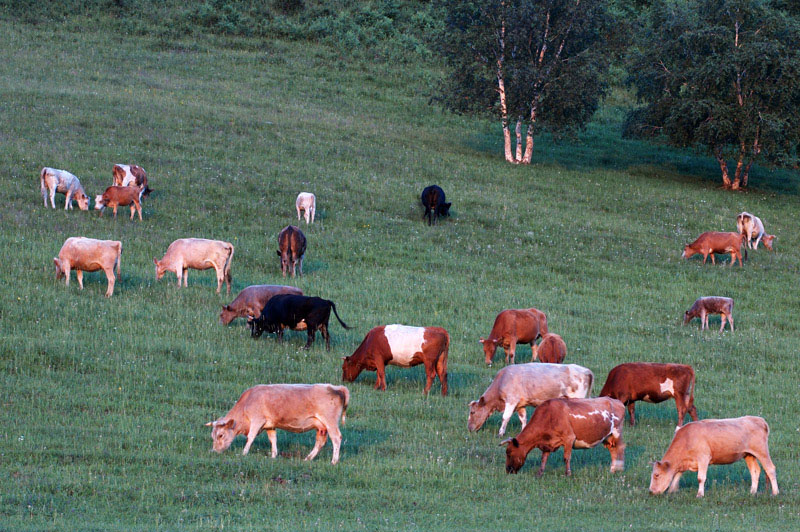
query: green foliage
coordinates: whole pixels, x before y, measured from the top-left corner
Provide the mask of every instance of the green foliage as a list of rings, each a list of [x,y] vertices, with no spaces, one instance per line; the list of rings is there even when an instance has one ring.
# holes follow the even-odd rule
[[[629,116],[628,133],[646,135],[659,134],[675,146],[700,148],[722,159],[735,158],[740,166],[758,160],[771,164],[794,164],[797,159],[796,147],[800,141],[800,51],[796,45],[800,40],[800,27],[797,20],[771,7],[769,3],[752,0],[707,0],[699,3],[665,2],[654,3],[645,20],[644,27],[630,55],[631,84],[635,86],[646,106]],[[746,186],[747,175],[736,172]]]

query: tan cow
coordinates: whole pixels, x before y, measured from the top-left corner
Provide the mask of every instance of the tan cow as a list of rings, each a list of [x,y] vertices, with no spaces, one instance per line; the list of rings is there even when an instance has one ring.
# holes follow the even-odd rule
[[[685,312],[684,317],[683,324],[686,325],[694,318],[698,316],[701,320],[701,330],[708,329],[708,316],[711,314],[721,314],[721,326],[719,332],[723,332],[727,320],[730,324],[730,329],[732,333],[734,329],[732,314],[734,303],[733,298],[709,296],[698,298],[691,308]]]
[[[227,449],[237,435],[246,435],[247,439],[242,454],[246,455],[257,435],[262,431],[266,431],[271,445],[271,457],[275,458],[278,454],[276,429],[299,433],[316,429],[316,444],[305,460],[312,460],[325,444],[329,434],[333,448],[332,464],[338,463],[341,438],[339,419],[344,423],[350,394],[346,387],[327,384],[272,384],[255,386],[245,391],[227,414],[215,421],[205,424],[212,427],[213,451],[220,453]]]
[[[252,285],[242,290],[232,302],[228,305],[223,306],[220,315],[220,324],[227,325],[237,317],[246,318],[260,316],[265,305],[273,296],[283,294],[303,295],[303,291],[296,287],[275,285]],[[303,322],[303,330],[305,330],[305,322]]]
[[[610,469],[612,473],[624,470],[624,458],[625,444],[622,438],[624,407],[619,400],[603,397],[590,399],[552,399],[543,403],[535,410],[530,422],[517,437],[504,440],[500,445],[506,445],[506,473],[516,473],[524,465],[528,453],[534,448],[542,449],[542,458],[538,476],[543,475],[549,454],[563,446],[567,477],[571,475],[571,456],[573,448],[591,448],[601,443],[609,450],[612,459]]]
[[[232,279],[230,271],[231,263],[234,252],[234,247],[231,243],[222,241],[196,238],[177,239],[172,242],[161,260],[153,258],[156,268],[156,279],[160,280],[167,271],[174,272],[177,276],[179,288],[183,278],[183,285],[187,287],[188,269],[204,270],[214,268],[216,272],[217,284],[216,292],[219,294],[223,280],[227,286],[227,293],[230,293],[230,286]]]
[[[91,272],[103,270],[106,275],[108,282],[105,296],[110,298],[113,294],[115,282],[114,268],[119,276],[122,245],[120,241],[99,240],[83,237],[71,237],[66,240],[54,261],[56,274],[56,279],[66,277],[66,286],[69,286],[71,270],[76,270],[76,276],[80,288],[83,289],[83,271]]]
[[[539,360],[545,363],[563,363],[567,353],[567,347],[563,339],[560,335],[552,333],[547,333],[542,337],[542,341],[537,347],[536,343],[532,345],[533,351],[532,361]]]
[[[703,265],[710,254],[712,260],[712,264],[715,264],[715,254],[731,253],[731,261],[730,266],[732,266],[738,257],[740,267],[743,266],[741,248],[745,241],[746,237],[744,234],[731,232],[704,232],[693,242],[685,246],[681,258],[688,258],[698,253],[703,255]],[[745,246],[744,255],[744,259],[747,260],[747,249]]]
[[[316,199],[314,193],[302,192],[297,196],[296,203],[296,208],[299,221],[301,218],[301,211],[303,211],[304,217],[308,225],[309,221],[313,224],[316,210]]]
[[[116,218],[118,206],[130,206],[130,219],[133,220],[134,212],[137,212],[141,222],[142,216],[140,200],[141,196],[142,188],[134,185],[135,186],[112,186],[107,188],[102,195],[97,195],[95,201],[95,209],[100,211],[100,216],[102,216],[104,210],[107,206],[113,208],[113,214]]]
[[[778,495],[779,491],[777,483],[776,470],[769,454],[768,443],[769,428],[764,418],[753,416],[745,416],[740,418],[724,419],[708,419],[689,423],[677,429],[663,459],[654,463],[649,490],[651,494],[660,494],[668,489],[671,494],[678,490],[681,476],[685,471],[696,471],[699,486],[697,497],[703,497],[708,465],[713,464],[730,464],[744,458],[751,476],[751,494],[757,493],[760,470],[759,462],[763,465],[773,495]]]
[[[483,345],[486,365],[491,366],[497,347],[504,347],[506,363],[514,363],[516,345],[519,343],[524,344],[531,344],[532,356],[536,351],[534,343],[538,338],[547,333],[547,320],[545,314],[539,310],[534,308],[527,309],[511,309],[502,311],[497,315],[492,329],[488,338],[480,338],[479,342]]]
[[[66,194],[65,210],[72,209],[72,200],[75,199],[78,203],[80,209],[86,211],[89,207],[89,198],[86,194],[78,178],[69,172],[62,170],[45,167],[40,171],[40,186],[45,208],[47,204],[48,193],[52,208],[55,208],[54,200],[56,192]]]
[[[526,406],[536,406],[549,399],[562,397],[583,398],[590,392],[594,378],[593,374],[589,369],[573,364],[528,363],[508,366],[499,371],[490,385],[479,399],[469,403],[468,430],[473,431],[479,430],[494,411],[503,411],[502,422],[498,434],[502,436],[511,417],[516,412],[524,429],[526,425]]]

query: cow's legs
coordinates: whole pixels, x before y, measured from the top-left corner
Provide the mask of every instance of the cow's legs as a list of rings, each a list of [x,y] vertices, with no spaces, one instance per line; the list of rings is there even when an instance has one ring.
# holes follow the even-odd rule
[[[304,255],[300,257],[299,262],[299,270],[301,277],[303,274],[303,261]]]
[[[744,459],[751,476],[751,485],[750,494],[756,494],[758,489],[759,478],[761,470],[761,467],[758,463],[757,459],[752,455],[744,455]]]
[[[726,317],[724,313],[722,314],[721,315],[721,326],[719,331],[720,333],[723,332],[726,322]]]
[[[47,207],[47,199],[48,191],[44,184],[43,180],[41,183],[41,193],[42,195],[45,208]]]
[[[755,456],[764,468],[765,474],[771,486],[772,495],[778,495],[779,491],[777,482],[776,469],[769,455],[768,448],[765,447],[765,452],[763,453],[753,454]]]
[[[504,435],[507,425],[509,421],[516,409],[516,405],[511,403],[506,403],[502,416],[502,423],[498,433],[499,437],[500,436]]]
[[[221,290],[221,287],[225,277],[223,269],[215,265],[214,267],[215,269],[216,276],[217,282],[217,286],[216,293],[219,294]]]
[[[541,477],[544,473],[547,461],[549,457],[550,453],[551,452],[543,451],[542,454],[541,462],[540,467],[537,473],[537,476]]]
[[[423,393],[427,395],[432,385],[435,375],[435,369],[434,365],[426,362],[425,364],[426,382]]]
[[[613,435],[603,442],[605,447],[607,448],[611,456],[611,463],[610,472],[614,473],[615,472],[624,470],[624,457],[625,445],[621,439]]]
[[[66,286],[69,286],[70,282],[70,272],[71,272],[69,263],[67,264],[63,271],[63,273],[65,277]],[[63,261],[62,263],[63,265],[63,262],[69,262],[67,261]]]
[[[307,342],[303,349],[309,349],[312,345],[315,337],[316,327],[315,325],[309,324],[307,328],[307,333],[308,337]]]
[[[331,441],[333,449],[333,454],[331,464],[335,464],[339,461],[339,456],[340,448],[342,437],[336,422],[327,427],[328,431]]]
[[[115,219],[117,216],[118,203],[117,205],[116,202],[113,206],[113,215]]]
[[[65,205],[64,209],[67,210],[71,207],[71,201],[72,191],[68,189],[65,195]]]
[[[271,445],[271,458],[276,458],[278,454],[277,445],[277,431],[274,429],[267,429],[266,432]]]
[[[251,419],[250,428],[247,436],[247,440],[244,448],[242,454],[247,455],[254,440],[259,433],[262,426],[263,421],[259,420]]]
[[[709,463],[709,457],[702,459],[702,461],[698,461],[698,470],[697,474],[698,484],[699,485],[698,490],[697,497],[700,498],[704,496],[704,487],[707,476],[707,471]]]
[[[728,314],[727,316],[730,327],[731,332],[734,332],[734,326],[733,319],[731,314]]]
[[[522,408],[518,408],[516,412],[519,419],[521,423],[521,430],[524,429],[527,423],[527,415],[525,407],[520,407]]]
[[[189,268],[185,266],[182,270],[183,285],[184,287],[188,287],[188,272]]]
[[[505,351],[506,355],[506,364],[514,364],[516,347],[516,340],[511,340],[509,346]]]
[[[301,208],[300,206],[296,206],[297,215],[298,219],[298,221],[301,220]]]
[[[386,389],[385,368],[383,359],[379,356],[375,359],[376,371],[376,380],[375,389],[384,390]]]
[[[314,223],[315,217],[315,203],[311,208],[311,223]]]
[[[682,472],[677,472],[673,477],[673,478],[668,489],[668,493],[673,493],[677,491],[678,491],[679,487],[680,480],[682,475]]]
[[[635,425],[635,402],[631,400],[627,403],[627,407],[629,415],[630,425],[633,426]]]
[[[439,357],[436,364],[436,368],[437,374],[439,378],[441,387],[441,393],[444,397],[448,392],[447,369],[446,353],[442,353]]]
[[[113,270],[113,265],[111,269],[104,270],[108,281],[107,288],[105,295],[105,297],[111,297],[113,294],[115,283],[115,278]]]
[[[324,324],[320,324],[319,329],[322,335],[326,342],[326,347],[327,351],[330,351],[330,337],[327,324],[322,323]]]
[[[565,475],[567,476],[571,476],[571,456],[574,442],[576,438],[573,434],[565,440],[564,447],[564,459],[566,468]]]
[[[309,454],[305,459],[307,461],[313,460],[313,459],[319,452],[327,441],[327,429],[320,422],[320,426],[317,426],[316,439],[315,446]]]
[[[84,289],[83,282],[83,271],[77,268],[76,272],[76,276],[80,289]]]
[[[55,186],[54,188],[50,189],[49,194],[51,206],[54,210],[55,209],[55,205],[54,200],[56,192]]]

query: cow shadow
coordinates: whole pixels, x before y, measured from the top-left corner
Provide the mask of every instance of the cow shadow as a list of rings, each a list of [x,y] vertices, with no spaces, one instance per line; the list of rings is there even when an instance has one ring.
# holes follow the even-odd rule
[[[358,455],[364,450],[368,450],[388,440],[391,433],[387,430],[382,430],[364,427],[350,427],[351,419],[345,424],[340,424],[340,430],[342,434],[342,441],[340,451],[342,457],[349,455]],[[278,429],[277,434],[277,442],[278,452],[281,457],[296,457],[302,459],[310,453],[315,444],[316,431],[312,430],[302,433],[294,433]],[[249,452],[269,456],[271,452],[271,446],[268,438],[264,432],[257,436]],[[329,461],[332,451],[330,437],[315,460]],[[229,450],[240,454],[246,442],[246,437],[237,437]]]

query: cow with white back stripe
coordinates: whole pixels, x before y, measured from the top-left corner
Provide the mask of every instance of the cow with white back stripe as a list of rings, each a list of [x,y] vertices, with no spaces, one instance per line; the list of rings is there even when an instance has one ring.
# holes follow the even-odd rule
[[[369,331],[360,345],[350,357],[343,357],[342,380],[349,382],[354,381],[363,370],[376,371],[377,377],[375,389],[386,390],[385,365],[408,367],[424,364],[426,373],[426,382],[424,393],[428,393],[436,376],[438,376],[441,384],[441,392],[443,396],[447,394],[447,361],[450,339],[448,332],[441,327],[414,327],[395,324],[375,327]]]

